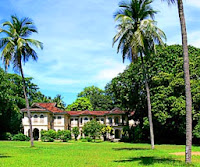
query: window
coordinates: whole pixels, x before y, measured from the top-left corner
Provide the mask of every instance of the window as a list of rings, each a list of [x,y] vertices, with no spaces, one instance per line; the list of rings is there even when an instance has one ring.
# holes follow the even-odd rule
[[[99,118],[96,118],[96,121],[99,121]]]
[[[94,118],[90,118],[90,122],[92,119]]]
[[[82,124],[82,120],[83,121],[81,117],[80,119],[80,123]]]
[[[57,124],[61,124],[61,116],[58,116],[57,118],[58,120],[57,119]]]
[[[109,120],[109,124],[112,124],[112,118],[110,117],[107,119]]]
[[[38,122],[38,116],[37,115],[34,115],[33,119],[34,118],[33,122],[36,123]]]
[[[44,115],[40,115],[40,123],[44,123]]]
[[[75,118],[75,120],[74,124],[77,125],[78,123],[78,118]]]
[[[101,118],[101,122],[104,122],[104,118]]]
[[[117,117],[115,117],[115,124],[118,124],[119,122],[119,118]]]
[[[89,119],[86,117],[84,119],[85,124],[87,122],[88,122]]]

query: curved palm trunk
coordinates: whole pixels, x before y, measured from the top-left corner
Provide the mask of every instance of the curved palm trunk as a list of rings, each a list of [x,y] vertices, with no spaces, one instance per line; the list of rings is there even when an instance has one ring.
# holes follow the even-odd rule
[[[29,108],[29,102],[27,96],[25,82],[23,71],[21,63],[20,64],[20,70],[22,78],[23,86],[23,90],[25,98],[27,111],[28,117],[30,128],[30,132],[31,146],[32,148],[34,146],[33,139],[32,123],[31,118],[31,114]]]
[[[151,148],[154,149],[154,136],[153,127],[152,116],[151,107],[150,92],[149,86],[147,81],[146,70],[144,66],[143,58],[141,54],[141,59],[143,71],[144,81],[145,79],[145,84],[147,95],[147,101],[148,111],[148,115],[150,130],[150,136],[151,144]]]
[[[181,26],[182,40],[183,53],[184,65],[183,64],[184,70],[185,89],[186,103],[186,144],[185,155],[185,159],[186,163],[191,163],[191,155],[192,137],[192,101],[190,83],[189,64],[188,48],[187,43],[187,35],[185,19],[184,14],[183,4],[182,0],[178,0],[178,9],[180,22]]]

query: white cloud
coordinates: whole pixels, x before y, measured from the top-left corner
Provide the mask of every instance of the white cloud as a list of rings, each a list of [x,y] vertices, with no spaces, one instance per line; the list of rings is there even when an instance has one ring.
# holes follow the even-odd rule
[[[57,92],[66,94],[70,92],[74,93],[80,91],[86,86],[95,85],[103,88],[112,78],[117,76],[118,73],[123,71],[126,67],[122,62],[120,54],[116,55],[116,45],[112,50],[112,38],[116,31],[114,23],[113,14],[118,7],[118,1],[114,0],[104,1],[106,0],[78,0],[75,4],[74,1],[58,0],[48,0],[44,1],[38,0],[19,0],[16,4],[16,0],[1,0],[1,10],[0,19],[5,18],[7,19],[11,14],[15,13],[20,16],[27,16],[32,18],[35,22],[39,32],[39,34],[33,35],[32,38],[37,39],[44,43],[44,51],[37,51],[39,58],[37,63],[29,61],[24,68],[24,72],[26,76],[30,76],[34,78],[34,82],[46,93],[50,92],[56,94]],[[156,16],[155,20],[158,21],[158,27],[162,29],[166,34],[168,39],[168,44],[172,44],[181,43],[180,25],[178,15],[177,6],[170,6],[160,0],[156,0],[153,4],[153,9],[160,11]],[[198,47],[200,46],[200,33],[197,28],[194,31],[194,27],[198,27],[197,21],[199,16],[196,12],[194,15],[193,7],[200,7],[200,0],[184,0],[187,19],[191,25],[187,24],[188,28],[188,43]]]
[[[94,78],[96,79],[94,80],[106,80],[108,81],[115,77],[120,73],[124,71],[126,67],[127,66],[121,63],[116,62],[112,64],[112,67],[107,68],[100,70]]]
[[[192,32],[188,32],[188,44],[189,44],[196,47],[200,48],[200,31],[194,31]]]
[[[186,0],[184,1],[185,5],[196,7],[200,8],[200,1],[198,0]]]

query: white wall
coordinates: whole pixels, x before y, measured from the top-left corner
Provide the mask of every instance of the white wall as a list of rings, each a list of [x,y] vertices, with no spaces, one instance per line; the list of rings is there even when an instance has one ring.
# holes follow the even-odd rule
[[[46,113],[31,113],[32,117],[31,119],[32,121],[32,125],[48,125],[48,114]],[[24,118],[22,119],[22,123],[24,126],[29,125],[29,121],[27,115],[27,113],[24,113]],[[36,114],[38,118],[34,118],[34,117]],[[42,116],[43,114],[44,118],[40,118],[40,116]]]

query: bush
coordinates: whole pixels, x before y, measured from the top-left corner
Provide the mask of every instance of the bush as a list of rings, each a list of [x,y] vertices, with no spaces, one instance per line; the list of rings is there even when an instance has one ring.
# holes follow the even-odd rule
[[[9,132],[3,132],[5,133],[0,134],[0,139],[3,140],[12,140],[13,135]]]
[[[131,142],[131,139],[127,136],[122,136],[121,140],[119,141],[124,142]]]
[[[74,127],[72,130],[73,135],[74,133],[74,135],[76,141],[79,134],[80,134],[79,129],[78,127]]]
[[[41,140],[44,142],[53,142],[54,140],[55,138],[56,140],[56,131],[55,131],[51,129],[51,130],[48,131],[44,130],[41,131]]]
[[[95,140],[95,138],[100,136],[102,132],[101,131],[104,126],[105,125],[103,125],[98,122],[94,120],[90,121],[85,124],[84,124],[83,128],[83,132],[85,135],[85,136],[89,135],[91,137]]]
[[[92,138],[88,137],[83,138],[79,139],[83,142],[92,142]]]
[[[12,140],[17,141],[28,141],[31,139],[29,137],[21,133],[17,134],[12,137]]]
[[[71,132],[68,130],[60,130],[62,131],[58,131],[57,134],[57,139],[63,140],[63,142],[68,142],[66,141],[71,140]]]

